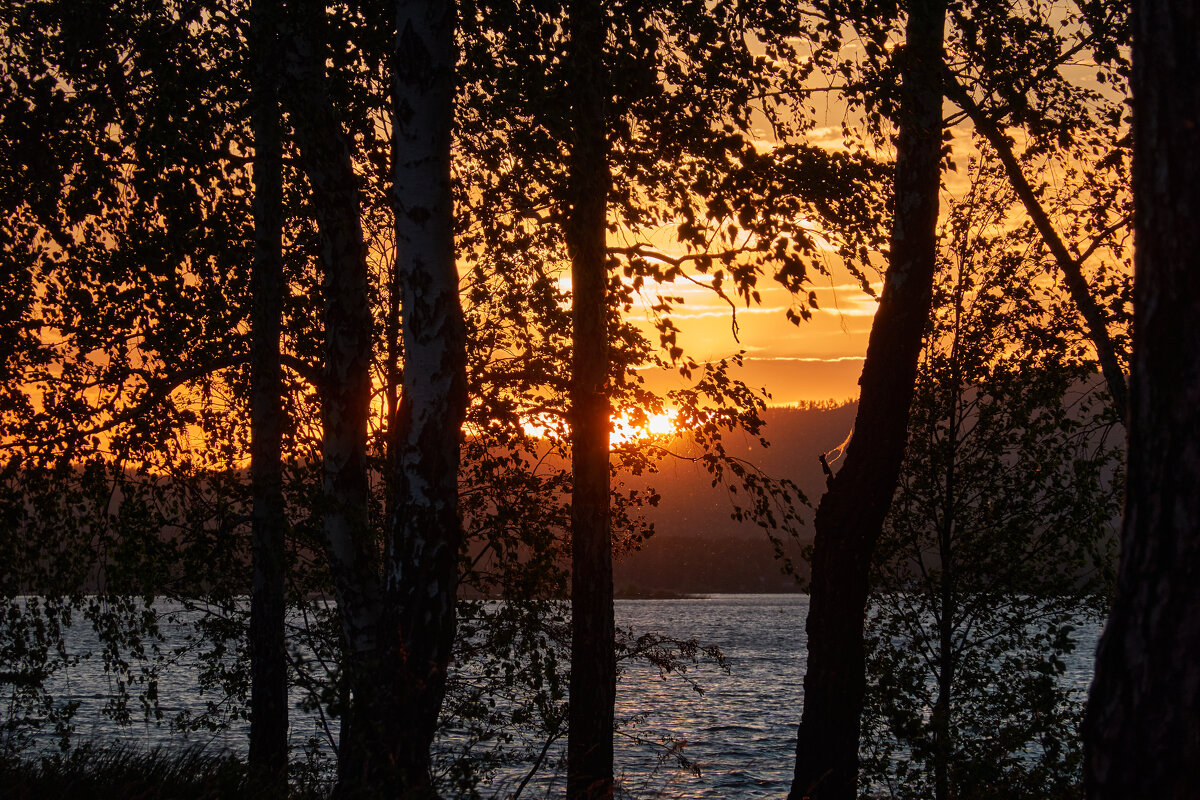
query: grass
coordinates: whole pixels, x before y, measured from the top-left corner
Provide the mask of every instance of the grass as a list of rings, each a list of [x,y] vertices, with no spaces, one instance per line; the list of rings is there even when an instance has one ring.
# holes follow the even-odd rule
[[[319,800],[323,794],[310,788],[300,789],[293,787],[285,792],[251,786],[246,765],[240,758],[226,754],[209,754],[202,748],[137,750],[124,746],[82,746],[65,755],[59,754],[33,759],[0,755],[0,796],[10,800],[205,800],[230,800],[285,797],[289,800]]]

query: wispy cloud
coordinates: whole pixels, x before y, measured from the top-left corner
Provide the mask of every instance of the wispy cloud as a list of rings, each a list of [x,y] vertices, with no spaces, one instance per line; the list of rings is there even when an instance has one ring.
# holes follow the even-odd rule
[[[839,292],[849,292],[857,294],[862,294],[862,286],[858,283],[838,283],[840,284],[826,285],[815,284],[811,289],[819,294],[832,291]],[[877,292],[881,291],[883,285],[882,281],[875,281],[871,283],[872,288]]]
[[[727,306],[716,306],[710,310],[694,310],[678,308],[672,310],[667,316],[677,319],[691,319],[719,317],[724,318],[730,318],[734,312]],[[753,306],[748,308],[740,307],[736,310],[737,316],[748,315],[780,315],[784,314],[784,309],[776,307],[763,307]]]
[[[843,355],[841,356],[749,356],[744,359],[748,362],[783,362],[818,363],[862,362],[865,357],[861,355]]]
[[[870,306],[860,305],[844,305],[832,308],[827,307],[817,308],[815,312],[835,316],[864,317],[873,317],[877,310],[877,306],[873,302]]]
[[[834,363],[857,362],[863,361],[863,355],[817,356],[770,356],[748,355],[743,359],[746,364],[759,363],[775,363],[779,362],[792,363]],[[634,368],[638,370],[656,370],[663,369],[655,365],[644,365]],[[698,360],[698,363],[715,363],[721,359],[709,359],[707,360]]]

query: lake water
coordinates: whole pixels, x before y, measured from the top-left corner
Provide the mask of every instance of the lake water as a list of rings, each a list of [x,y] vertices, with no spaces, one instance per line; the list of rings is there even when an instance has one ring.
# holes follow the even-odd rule
[[[647,712],[645,728],[682,738],[688,744],[682,751],[702,769],[698,777],[679,770],[654,774],[652,753],[625,750],[618,756],[618,770],[624,770],[625,783],[635,796],[695,797],[736,798],[783,797],[788,790],[794,758],[795,734],[801,709],[805,654],[804,622],[809,598],[802,595],[721,595],[704,599],[678,600],[618,601],[616,614],[621,624],[640,630],[650,630],[719,646],[728,660],[729,674],[724,674],[714,665],[701,666],[695,676],[705,690],[702,696],[677,680],[656,681],[657,673],[643,665],[624,676],[618,688],[617,715]]]
[[[616,601],[617,625],[639,632],[652,632],[720,647],[728,661],[728,674],[710,661],[689,667],[687,675],[705,691],[701,694],[677,675],[660,676],[658,670],[645,663],[633,663],[619,680],[616,716],[631,721],[616,738],[617,770],[621,788],[628,797],[713,798],[783,798],[787,793],[793,764],[796,726],[800,715],[805,658],[804,620],[809,599],[802,595],[717,595],[698,599]],[[180,744],[182,735],[164,724],[142,723],[118,727],[100,712],[114,688],[99,658],[74,665],[57,688],[62,698],[79,701],[78,734],[83,739],[120,740],[145,746]],[[163,671],[159,686],[160,705],[167,719],[185,708],[198,714],[219,696],[197,694],[194,663],[182,655]],[[1083,692],[1090,680],[1096,630],[1086,630],[1068,666],[1069,680]],[[222,733],[190,733],[186,740],[213,748],[244,752],[246,730],[243,722]],[[292,739],[297,745],[324,733],[318,717],[292,710]],[[659,741],[665,736],[681,744],[680,752],[700,769],[699,776],[659,759],[663,748],[646,743]],[[561,794],[561,776],[548,775],[525,788],[522,798]],[[505,798],[520,776],[504,773],[482,792]],[[72,635],[72,648],[86,649],[95,642],[83,631]],[[190,631],[163,629],[167,648]]]

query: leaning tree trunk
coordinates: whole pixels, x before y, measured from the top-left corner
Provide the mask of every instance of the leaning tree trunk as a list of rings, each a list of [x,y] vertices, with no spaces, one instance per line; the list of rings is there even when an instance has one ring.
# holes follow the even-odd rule
[[[280,111],[277,87],[277,7],[271,0],[255,0],[251,10],[250,44],[252,49],[251,99],[254,154],[253,162],[255,245],[251,299],[251,421],[252,545],[253,574],[250,633],[251,677],[249,767],[258,785],[279,790],[286,783],[288,710],[287,695],[287,667],[284,638],[285,608],[285,533],[287,522],[282,489],[282,372],[280,348],[282,291],[282,152]]]
[[[965,88],[952,79],[947,80],[947,96],[964,109],[975,125],[978,132],[986,138],[996,152],[1014,190],[1055,261],[1074,304],[1084,321],[1089,338],[1094,348],[1115,410],[1122,422],[1128,418],[1128,392],[1117,346],[1108,330],[1106,314],[1098,303],[1082,271],[1082,262],[1071,255],[1036,193],[1026,177],[1007,137],[1000,128],[972,98]]]
[[[388,553],[381,643],[387,654],[379,681],[385,697],[385,744],[395,776],[396,796],[407,798],[436,797],[430,782],[430,752],[445,691],[447,669],[454,637],[458,555],[462,537],[458,513],[458,475],[461,429],[466,409],[465,334],[459,296],[452,223],[451,166],[455,19],[453,3],[442,0],[402,0],[397,3],[397,34],[394,67],[394,205],[397,253],[395,283],[400,292],[404,357],[403,391],[394,436],[396,450],[392,466],[393,512],[389,524]]]
[[[568,192],[570,205],[567,234],[572,266],[573,344],[570,422],[574,487],[572,497],[572,642],[569,719],[567,793],[568,800],[591,800],[613,797],[613,732],[615,689],[614,625],[609,496],[609,440],[610,410],[606,387],[608,372],[606,231],[607,197],[611,181],[606,130],[606,76],[603,63],[605,39],[604,13],[599,0],[573,0],[570,5],[570,93],[574,99],[572,122],[573,131]]]
[[[334,797],[360,796],[369,778],[368,761],[378,739],[379,724],[375,699],[379,596],[378,559],[368,520],[367,429],[370,394],[371,329],[366,252],[360,220],[360,205],[350,146],[326,87],[324,51],[316,45],[325,12],[323,3],[305,2],[286,21],[281,95],[295,133],[320,233],[324,296],[325,360],[321,381],[324,545],[333,577],[347,653],[347,677],[352,698],[349,710],[344,712],[339,750],[339,775]]]
[[[1133,60],[1135,247],[1135,308],[1126,501],[1116,597],[1097,655],[1097,666],[1085,723],[1085,782],[1089,798],[1200,798],[1200,520],[1200,430],[1196,411],[1200,396],[1200,81],[1200,12],[1191,1],[1144,0],[1135,7]]]
[[[804,684],[804,707],[798,734],[796,768],[789,799],[852,800],[857,796],[858,746],[864,687],[863,629],[871,557],[896,486],[906,441],[909,412],[923,332],[929,317],[937,247],[936,228],[939,205],[944,0],[912,0],[908,13],[895,182],[895,206],[890,261],[860,380],[861,391],[854,431],[843,464],[821,501],[816,514],[810,609],[807,621],[808,661]]]

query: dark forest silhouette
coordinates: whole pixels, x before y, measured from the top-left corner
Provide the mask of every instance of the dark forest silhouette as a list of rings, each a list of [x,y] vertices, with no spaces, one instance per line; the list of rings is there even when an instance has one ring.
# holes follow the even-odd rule
[[[1195,605],[1197,321],[1195,16],[1183,2],[1020,4],[910,0],[896,4],[558,0],[488,3],[211,0],[182,4],[13,2],[3,21],[0,186],[5,280],[0,288],[0,502],[1,688],[10,702],[0,750],[17,760],[38,731],[69,736],[71,711],[47,692],[48,677],[70,670],[61,631],[81,619],[101,635],[115,688],[111,713],[154,707],[155,599],[208,608],[198,639],[212,682],[230,698],[188,725],[221,727],[244,713],[251,720],[245,792],[284,793],[299,767],[287,744],[289,686],[338,728],[336,799],[468,795],[500,767],[475,753],[434,753],[439,726],[459,726],[479,743],[520,728],[545,747],[502,756],[538,772],[555,742],[566,740],[566,795],[601,800],[614,796],[615,590],[685,591],[686,582],[648,587],[636,568],[689,541],[721,558],[746,534],[779,559],[750,561],[778,587],[798,569],[812,595],[792,800],[858,797],[865,703],[880,701],[866,624],[902,537],[935,532],[891,577],[922,571],[941,608],[938,700],[902,734],[933,741],[924,769],[939,799],[1007,780],[955,772],[953,616],[981,594],[949,567],[969,540],[954,520],[989,518],[986,488],[964,508],[959,491],[972,462],[1000,474],[1051,457],[1025,498],[1072,529],[1010,595],[1106,598],[1110,505],[1122,487],[1110,436],[1129,425],[1129,477],[1117,588],[1081,741],[1054,741],[1064,796],[1188,796],[1197,793],[1193,683]],[[737,379],[743,354],[699,362],[674,319],[679,284],[702,288],[736,315],[782,285],[797,338],[817,308],[813,287],[837,261],[864,285],[883,277],[856,405],[800,412],[767,409],[766,393]],[[683,436],[621,439],[610,431],[616,415],[645,419],[669,408]],[[465,662],[503,676],[511,711],[450,677]],[[1036,525],[989,539],[1022,562]],[[994,429],[997,443],[975,463],[961,431]],[[646,366],[674,372],[679,388],[655,393],[640,377]],[[1066,630],[1039,662],[1051,678],[1072,640]],[[662,641],[661,659],[694,658],[697,643]],[[820,434],[788,429],[802,415],[823,421]],[[485,644],[457,633],[460,615]],[[945,341],[974,343],[942,358]],[[289,607],[313,615],[292,627]]]

